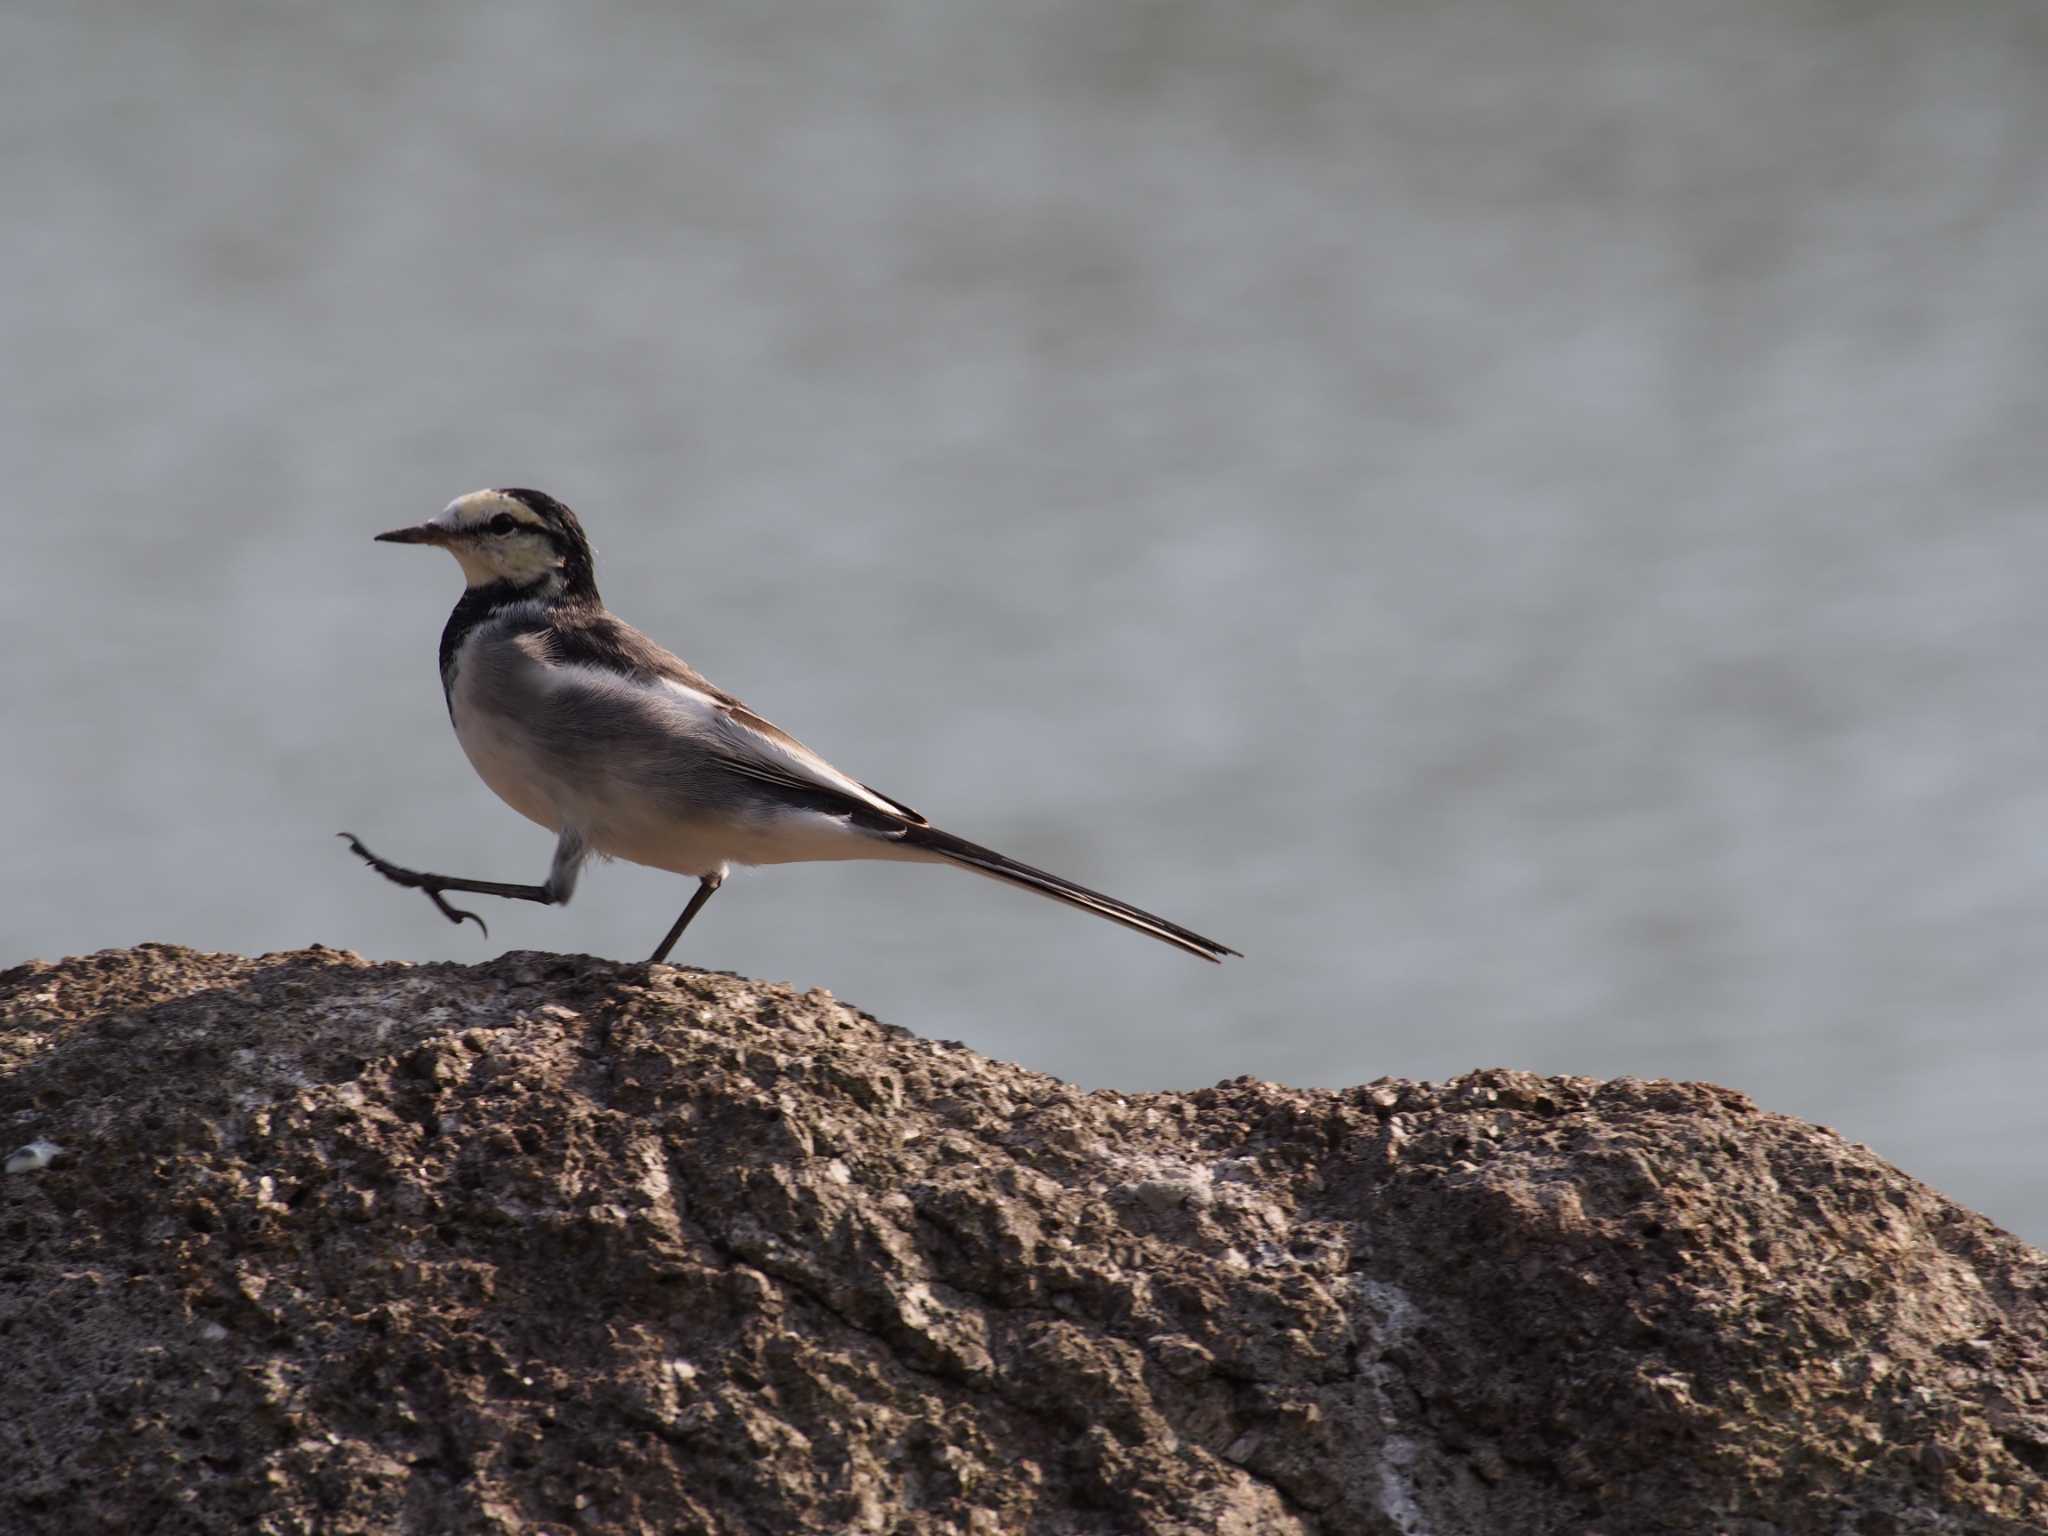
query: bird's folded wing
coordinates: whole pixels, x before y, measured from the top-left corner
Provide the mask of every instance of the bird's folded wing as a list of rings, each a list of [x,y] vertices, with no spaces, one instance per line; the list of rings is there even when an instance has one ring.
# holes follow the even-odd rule
[[[717,738],[720,760],[730,769],[757,780],[802,792],[807,798],[821,793],[846,800],[848,812],[880,813],[891,824],[927,825],[926,819],[916,811],[856,781],[768,721],[735,702],[714,702],[712,706],[723,727]]]
[[[536,656],[575,675],[578,683],[608,688],[644,689],[687,713],[687,738],[712,756],[719,766],[757,782],[789,790],[802,808],[875,819],[875,830],[900,831],[904,825],[926,826],[925,817],[842,773],[804,745],[752,711],[678,657],[612,615],[601,612],[577,616],[573,624],[558,617],[536,639]]]

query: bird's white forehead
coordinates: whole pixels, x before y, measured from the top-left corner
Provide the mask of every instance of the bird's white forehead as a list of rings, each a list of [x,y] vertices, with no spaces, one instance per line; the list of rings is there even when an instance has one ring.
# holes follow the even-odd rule
[[[501,514],[508,514],[524,524],[541,525],[541,518],[524,503],[497,490],[483,489],[464,494],[451,501],[436,520],[439,526],[450,529],[464,529],[478,526]]]

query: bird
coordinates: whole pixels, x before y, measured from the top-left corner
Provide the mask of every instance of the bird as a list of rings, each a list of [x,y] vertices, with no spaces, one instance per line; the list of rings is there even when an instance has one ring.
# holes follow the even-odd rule
[[[484,919],[445,900],[450,891],[561,906],[570,902],[587,859],[596,854],[697,878],[699,885],[647,963],[661,963],[735,866],[860,859],[945,863],[1066,903],[1215,963],[1241,952],[1149,912],[943,831],[911,807],[849,776],[608,610],[597,592],[594,550],[576,513],[552,495],[528,488],[492,488],[459,495],[433,520],[376,534],[378,542],[439,547],[453,554],[467,583],[440,636],[439,665],[446,706],[459,743],[481,779],[506,804],[557,837],[547,878],[537,885],[455,877],[404,868],[373,854],[352,832],[338,834],[378,875],[426,895],[452,924]]]

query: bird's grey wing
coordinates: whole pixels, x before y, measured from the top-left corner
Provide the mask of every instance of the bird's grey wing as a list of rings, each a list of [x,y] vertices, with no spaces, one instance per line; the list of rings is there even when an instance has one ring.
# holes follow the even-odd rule
[[[900,830],[902,825],[928,825],[920,813],[846,775],[802,743],[746,707],[737,697],[716,686],[690,665],[609,613],[595,612],[554,624],[545,637],[550,661],[571,671],[589,670],[602,678],[649,689],[672,711],[679,711],[694,743],[726,769],[758,783],[789,791],[795,806],[854,815],[861,821],[881,818],[875,830]]]
[[[735,751],[726,760],[734,770],[766,782],[808,792],[822,790],[847,797],[864,809],[878,810],[891,819],[917,826],[928,825],[926,818],[913,809],[847,776],[806,746],[736,701],[714,706],[734,730]]]
[[[739,706],[740,700],[716,686],[681,658],[601,607],[567,607],[551,613],[545,636],[549,655],[559,663],[586,666],[640,680],[664,679],[680,684],[720,704]]]

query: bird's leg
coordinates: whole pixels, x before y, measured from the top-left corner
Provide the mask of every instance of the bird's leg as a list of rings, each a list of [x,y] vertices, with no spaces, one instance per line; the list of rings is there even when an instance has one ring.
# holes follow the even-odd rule
[[[693,918],[719,888],[724,878],[721,873],[702,877],[699,888],[649,960],[649,964],[660,963],[665,960],[672,948]]]
[[[373,854],[352,833],[337,834],[350,843],[352,851],[388,880],[403,887],[422,890],[449,921],[459,924],[464,919],[474,920],[488,937],[487,927],[477,914],[454,907],[443,899],[442,891],[460,891],[551,904],[566,899],[565,893],[558,892],[554,878],[541,886],[472,880],[410,870],[393,865]]]

